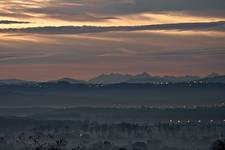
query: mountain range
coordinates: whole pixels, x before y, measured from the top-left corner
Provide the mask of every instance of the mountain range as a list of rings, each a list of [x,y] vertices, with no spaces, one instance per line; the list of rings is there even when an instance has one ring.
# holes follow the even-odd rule
[[[225,83],[225,75],[221,75],[214,73],[212,73],[204,77],[194,76],[187,75],[185,76],[162,76],[164,77],[158,76],[153,76],[145,72],[140,74],[135,75],[123,74],[115,73],[107,74],[103,74],[92,79],[88,81],[88,83],[99,84],[108,84],[127,83],[154,83],[158,84],[165,83],[172,83],[191,82],[201,82],[220,83]]]
[[[33,81],[29,81],[16,79],[15,79],[4,79],[0,80],[0,85],[13,85],[11,84],[15,85],[26,84],[32,84],[37,82]]]
[[[104,74],[92,79],[88,81],[78,80],[70,78],[65,78],[43,82],[38,82],[18,80],[14,79],[10,80],[0,80],[0,107],[56,107],[91,106],[97,107],[120,106],[139,106],[143,105],[150,106],[182,106],[186,105],[195,106],[210,106],[220,104],[224,104],[225,100],[225,76],[215,74],[211,74],[205,77],[186,76],[182,77],[165,76],[163,77],[150,75],[147,73],[143,73],[136,75],[126,75],[115,73],[110,74]]]
[[[125,74],[116,73],[106,74],[102,74],[87,81],[83,80],[79,80],[71,78],[62,78],[57,80],[53,80],[47,81],[45,81],[49,83],[66,82],[72,84],[109,84],[128,83],[147,83],[160,84],[173,83],[192,82],[196,82],[215,83],[225,83],[225,75],[221,75],[214,73],[212,73],[204,77],[185,75],[187,76],[153,76],[145,72],[140,74],[135,75]],[[0,80],[0,85],[9,85],[14,84],[18,85],[23,84],[34,84],[39,82],[14,79],[7,79],[5,80]]]

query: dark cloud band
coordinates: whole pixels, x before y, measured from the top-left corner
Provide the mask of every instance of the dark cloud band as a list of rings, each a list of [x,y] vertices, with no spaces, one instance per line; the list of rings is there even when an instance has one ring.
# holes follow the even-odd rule
[[[29,24],[31,22],[21,21],[7,20],[0,20],[0,24]]]
[[[179,30],[183,31],[188,30],[211,31],[219,31],[224,32],[225,30],[225,21],[221,21],[217,22],[210,22],[188,23],[168,24],[149,25],[139,26],[114,26],[108,27],[88,26],[65,26],[53,27],[55,26],[42,27],[22,28],[23,29],[14,28],[4,29],[0,29],[0,32],[5,33],[29,33],[50,34],[71,34],[92,33],[104,32],[123,31],[131,31],[152,30]]]

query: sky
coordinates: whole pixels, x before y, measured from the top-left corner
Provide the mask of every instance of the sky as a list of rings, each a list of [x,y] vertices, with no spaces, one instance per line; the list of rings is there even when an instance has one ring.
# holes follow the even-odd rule
[[[191,75],[198,75],[202,76],[214,72],[225,74],[225,0],[113,0],[18,0],[0,0],[0,79],[7,79],[12,78],[41,81],[66,77],[70,77],[80,79],[87,79],[103,73],[108,73],[117,72],[127,74],[136,74],[142,72],[147,72],[154,75],[172,75],[176,76]]]

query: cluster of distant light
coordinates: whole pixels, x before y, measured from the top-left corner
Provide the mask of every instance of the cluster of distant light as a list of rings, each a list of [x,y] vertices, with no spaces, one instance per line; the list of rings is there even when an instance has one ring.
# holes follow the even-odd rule
[[[184,123],[199,123],[199,124],[204,122],[205,123],[216,123],[221,122],[225,123],[225,119],[223,120],[169,120],[169,123],[181,124]]]
[[[121,104],[113,104],[112,107],[115,108],[119,108],[117,109],[124,108],[134,108],[149,109],[191,109],[206,108],[214,108],[225,107],[225,103],[223,101],[222,103],[211,105],[179,105],[175,106],[171,105],[170,107],[170,105],[158,106],[150,106],[146,105],[138,106],[125,106]]]
[[[179,84],[179,81],[178,83],[168,82],[147,82],[145,83],[126,83],[128,84],[147,84],[160,85],[164,85],[175,84]],[[208,84],[211,82],[203,81],[192,81],[188,82],[180,82],[181,84],[184,83],[189,85],[187,86],[191,86],[189,87],[199,84]],[[103,87],[108,85],[109,84],[98,83],[96,84],[90,84],[89,87]],[[121,83],[114,83],[117,84],[123,84]],[[127,82],[123,82],[125,83]]]
[[[189,81],[191,82],[186,82],[188,83],[192,84],[190,83],[197,84],[202,83],[200,84],[205,83],[210,83],[207,81]],[[170,84],[172,82],[151,82],[154,84]]]
[[[191,82],[186,82],[190,85],[188,86],[193,86],[194,83],[194,85],[199,84],[207,84],[210,82],[206,81],[189,81]],[[152,84],[161,85],[167,85],[172,83],[170,82],[152,82]],[[184,83],[185,83],[185,82],[184,81]]]

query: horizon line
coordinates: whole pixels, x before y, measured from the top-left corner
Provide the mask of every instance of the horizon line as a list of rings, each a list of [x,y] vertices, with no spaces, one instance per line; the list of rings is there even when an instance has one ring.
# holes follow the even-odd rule
[[[42,82],[55,81],[63,79],[72,79],[82,81],[89,81],[102,75],[116,75],[114,74],[122,75],[126,75],[135,76],[139,75],[146,74],[152,77],[162,77],[160,78],[167,77],[197,77],[201,78],[206,77],[212,75],[222,76],[225,75],[225,74],[221,73],[214,72],[208,73],[204,75],[193,75],[189,74],[183,75],[163,75],[151,74],[148,72],[147,72],[143,71],[145,72],[135,73],[125,73],[119,72],[105,73],[101,73],[97,75],[90,77],[87,79],[81,79],[76,77],[66,76],[66,75],[61,77],[49,79],[44,80],[38,79],[26,79],[13,77],[11,78],[1,78],[0,76],[0,81],[3,80],[16,80],[27,81]]]

